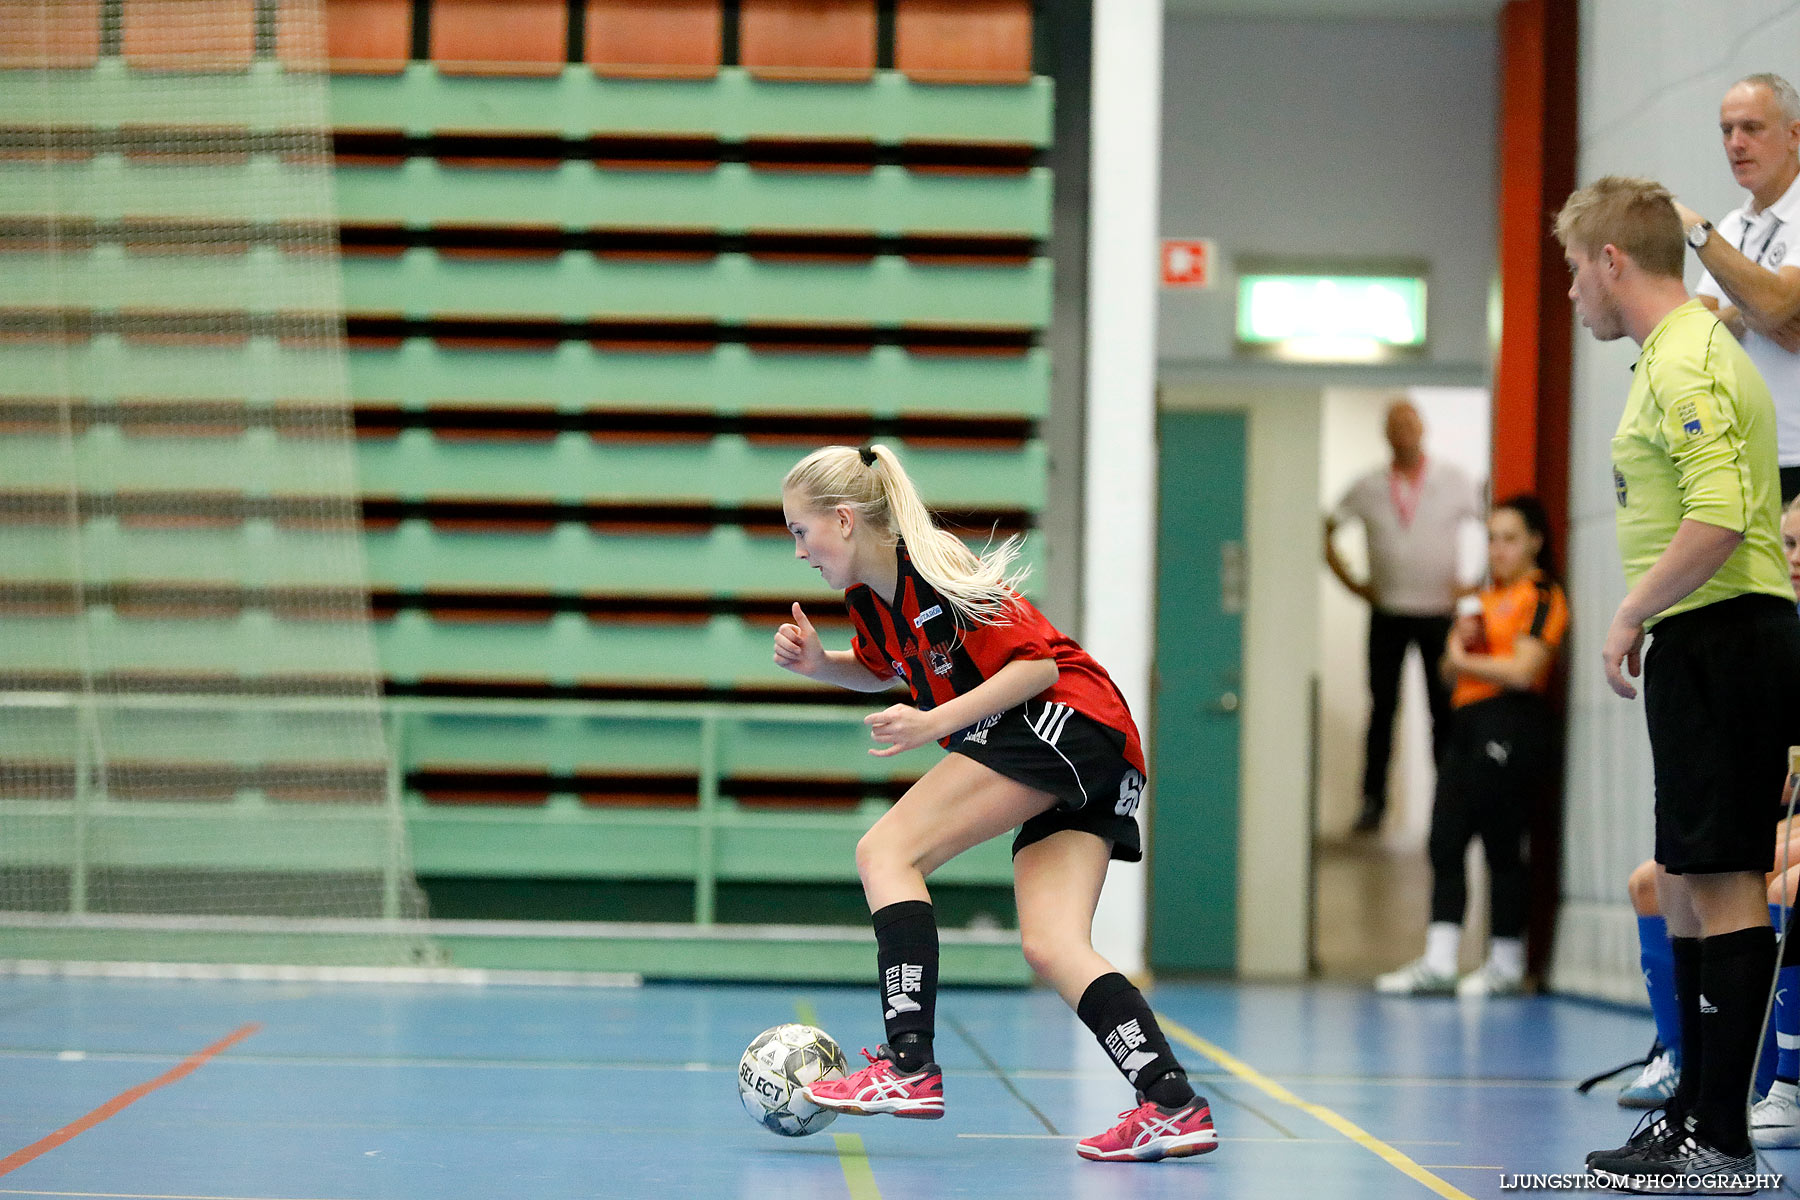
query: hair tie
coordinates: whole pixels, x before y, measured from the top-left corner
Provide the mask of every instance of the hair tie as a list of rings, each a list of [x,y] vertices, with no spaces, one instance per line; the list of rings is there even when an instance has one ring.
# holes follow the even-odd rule
[[[858,452],[864,465],[871,467],[875,465],[877,456],[873,448],[869,444],[865,444],[858,448]]]

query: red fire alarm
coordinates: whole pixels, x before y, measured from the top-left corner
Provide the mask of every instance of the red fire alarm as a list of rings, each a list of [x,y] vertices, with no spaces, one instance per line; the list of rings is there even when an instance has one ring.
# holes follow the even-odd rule
[[[1161,246],[1161,263],[1162,285],[1167,288],[1204,289],[1211,286],[1216,250],[1211,239],[1163,239]]]

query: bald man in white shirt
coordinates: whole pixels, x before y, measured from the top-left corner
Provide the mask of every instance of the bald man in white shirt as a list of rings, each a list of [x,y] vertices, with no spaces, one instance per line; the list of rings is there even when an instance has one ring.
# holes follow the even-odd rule
[[[1434,756],[1441,751],[1449,724],[1449,692],[1435,667],[1448,637],[1457,595],[1467,590],[1456,576],[1462,523],[1481,518],[1479,498],[1471,481],[1455,465],[1427,458],[1424,449],[1424,423],[1415,405],[1400,397],[1386,411],[1385,430],[1393,461],[1356,479],[1324,524],[1324,553],[1327,564],[1344,586],[1371,605],[1368,647],[1368,680],[1372,709],[1366,739],[1361,812],[1354,831],[1374,832],[1384,818],[1394,719],[1398,705],[1401,672],[1408,647],[1416,644],[1423,659],[1433,726]],[[1337,552],[1333,534],[1351,519],[1363,523],[1368,543],[1370,572],[1367,580],[1354,579]]]

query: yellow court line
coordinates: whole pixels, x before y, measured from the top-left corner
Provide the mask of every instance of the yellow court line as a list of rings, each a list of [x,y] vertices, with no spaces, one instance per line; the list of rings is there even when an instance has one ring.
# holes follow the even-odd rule
[[[875,1181],[862,1140],[858,1134],[834,1134],[842,1168],[848,1188],[851,1200],[880,1200],[880,1193]]]
[[[1197,1035],[1161,1013],[1156,1013],[1157,1019],[1168,1034],[1204,1055],[1232,1074],[1254,1085],[1274,1099],[1308,1113],[1447,1200],[1473,1200],[1470,1196],[1434,1175],[1392,1146],[1374,1137],[1350,1121],[1328,1108],[1302,1099],[1288,1089],[1223,1049]]]
[[[851,1200],[880,1200],[881,1195],[868,1160],[867,1152],[859,1134],[833,1134]],[[801,1024],[818,1027],[818,1017],[812,1005],[806,999],[796,999],[794,1005],[796,1014]]]

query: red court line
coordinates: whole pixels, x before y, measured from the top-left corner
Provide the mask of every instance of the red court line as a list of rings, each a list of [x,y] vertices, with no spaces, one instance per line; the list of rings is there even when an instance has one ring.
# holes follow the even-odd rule
[[[173,1068],[161,1075],[126,1091],[72,1123],[0,1160],[0,1176],[4,1176],[106,1120],[155,1090],[189,1075],[216,1055],[262,1029],[261,1023],[250,1023],[241,1027],[226,1037],[195,1053]]]

